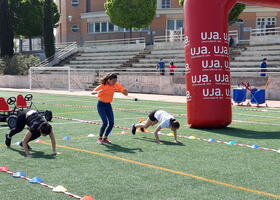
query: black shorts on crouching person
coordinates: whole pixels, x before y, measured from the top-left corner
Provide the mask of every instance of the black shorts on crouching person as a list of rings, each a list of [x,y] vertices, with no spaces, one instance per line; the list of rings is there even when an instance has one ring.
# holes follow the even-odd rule
[[[154,115],[156,115],[154,114],[158,111],[156,110],[155,110],[151,112],[148,116],[151,121],[157,121],[157,120]]]

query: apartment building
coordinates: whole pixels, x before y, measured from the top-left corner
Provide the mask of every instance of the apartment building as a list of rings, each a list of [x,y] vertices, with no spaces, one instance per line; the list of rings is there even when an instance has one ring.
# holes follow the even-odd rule
[[[86,41],[119,39],[129,38],[129,30],[113,25],[104,11],[104,6],[105,0],[55,0],[61,14],[59,25],[56,31],[56,42],[68,42],[77,41],[78,43],[82,43]],[[133,29],[132,38],[144,37],[148,40],[155,36],[163,36],[174,30],[183,30],[183,10],[179,5],[178,0],[157,0],[157,8],[156,15],[151,25],[148,27],[143,28],[139,30]],[[258,6],[252,6],[248,5],[244,11],[240,16],[241,22],[235,24],[230,27],[231,30],[239,30],[241,39],[247,40],[251,29],[279,26],[280,20],[280,9],[262,7]]]

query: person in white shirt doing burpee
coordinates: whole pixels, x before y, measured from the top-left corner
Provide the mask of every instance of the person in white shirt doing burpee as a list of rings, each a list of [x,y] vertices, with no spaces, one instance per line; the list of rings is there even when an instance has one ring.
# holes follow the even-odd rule
[[[153,126],[158,123],[159,123],[158,127],[155,129],[154,134],[156,139],[156,143],[160,144],[164,144],[159,140],[158,132],[163,128],[169,128],[173,131],[174,135],[174,138],[176,143],[180,143],[181,142],[177,140],[177,130],[179,129],[180,125],[178,121],[170,114],[167,112],[163,110],[154,110],[148,115],[148,119],[145,121],[137,124],[133,124],[131,130],[132,134],[135,135],[137,127],[138,128],[142,128],[140,129],[147,128],[150,126]]]

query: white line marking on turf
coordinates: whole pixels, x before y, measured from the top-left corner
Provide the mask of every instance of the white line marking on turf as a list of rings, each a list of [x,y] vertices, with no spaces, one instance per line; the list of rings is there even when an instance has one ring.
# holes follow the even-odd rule
[[[253,122],[249,121],[237,120],[232,120],[233,122],[244,123],[250,124],[263,125],[279,126],[280,126],[280,124],[267,123],[259,122],[255,122],[251,121]]]
[[[250,116],[254,117],[267,118],[275,118],[280,119],[280,117],[274,116],[269,116],[265,115],[264,117],[264,115],[260,115],[248,114],[236,113],[232,113],[235,115]]]
[[[142,116],[138,116],[131,118],[120,118],[114,119],[114,121],[125,120],[129,119],[132,120],[136,120],[137,122],[137,118],[143,117],[143,114]],[[84,123],[82,122],[54,122],[50,124],[58,124],[56,125],[63,124],[71,124],[80,123]],[[90,121],[97,122],[102,122],[102,120],[98,120],[100,119],[96,120],[92,120]]]

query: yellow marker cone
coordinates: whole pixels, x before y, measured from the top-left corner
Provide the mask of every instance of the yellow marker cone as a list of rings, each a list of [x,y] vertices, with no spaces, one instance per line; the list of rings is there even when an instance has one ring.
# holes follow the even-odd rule
[[[140,122],[144,122],[146,120],[143,118],[139,118],[138,121]]]
[[[169,136],[174,136],[174,133],[172,132],[167,135]]]
[[[196,139],[196,137],[194,136],[190,136],[189,139]]]
[[[53,190],[55,192],[66,192],[67,190],[67,189],[60,185],[56,186]]]

